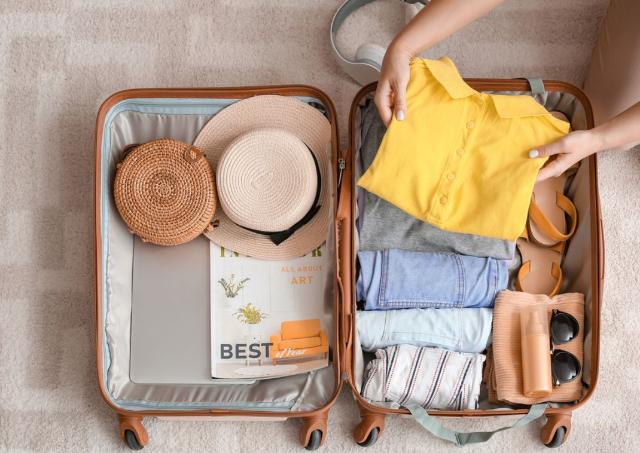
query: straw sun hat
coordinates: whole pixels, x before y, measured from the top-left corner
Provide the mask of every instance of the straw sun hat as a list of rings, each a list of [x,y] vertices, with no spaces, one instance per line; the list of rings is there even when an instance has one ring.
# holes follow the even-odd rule
[[[193,145],[203,151],[215,170],[219,206],[212,220],[213,228],[204,233],[213,243],[230,250],[257,258],[279,260],[302,256],[321,245],[326,239],[331,213],[330,149],[331,127],[324,115],[306,103],[291,97],[271,95],[262,95],[236,102],[216,115],[203,127]]]

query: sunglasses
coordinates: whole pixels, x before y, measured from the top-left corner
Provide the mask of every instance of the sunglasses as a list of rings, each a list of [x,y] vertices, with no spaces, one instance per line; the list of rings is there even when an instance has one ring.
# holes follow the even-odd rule
[[[551,367],[554,387],[575,380],[581,371],[581,364],[575,355],[567,351],[560,349],[554,349],[554,345],[560,345],[569,343],[577,337],[579,332],[579,324],[575,317],[568,313],[553,309],[550,323],[551,359]]]

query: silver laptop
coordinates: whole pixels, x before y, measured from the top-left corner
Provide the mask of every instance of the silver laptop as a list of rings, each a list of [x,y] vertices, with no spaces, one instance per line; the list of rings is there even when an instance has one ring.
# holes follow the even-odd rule
[[[211,383],[210,359],[209,240],[200,237],[188,243],[173,247],[163,247],[144,243],[137,236],[134,240],[130,379],[137,383]]]

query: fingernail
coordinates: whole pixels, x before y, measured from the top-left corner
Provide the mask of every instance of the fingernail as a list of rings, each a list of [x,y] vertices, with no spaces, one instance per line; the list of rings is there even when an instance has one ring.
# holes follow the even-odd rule
[[[405,115],[404,111],[401,110],[396,113],[396,119],[399,121],[403,121],[405,119]]]
[[[529,152],[529,158],[537,158],[539,155],[539,151],[535,149],[530,151]]]

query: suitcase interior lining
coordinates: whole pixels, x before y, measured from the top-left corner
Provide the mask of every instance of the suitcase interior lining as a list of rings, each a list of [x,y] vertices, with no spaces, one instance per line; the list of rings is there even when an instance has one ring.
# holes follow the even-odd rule
[[[569,179],[565,191],[574,202],[578,212],[578,224],[575,235],[569,242],[563,264],[564,282],[561,292],[579,292],[585,294],[585,334],[583,374],[584,396],[595,371],[591,369],[591,346],[593,341],[590,330],[592,311],[592,298],[590,204],[589,160],[585,159],[581,163],[578,171],[574,177]],[[569,119],[574,130],[585,129],[587,124],[584,107],[578,99],[570,93],[558,92],[550,92],[532,96],[548,110],[556,110],[565,114]],[[353,155],[353,185],[357,202],[353,228],[355,249],[357,252],[359,243],[356,225],[357,216],[362,209],[359,205],[363,199],[361,193],[362,189],[355,184],[362,173],[359,148],[361,143],[361,119],[360,110],[368,102],[373,102],[373,92],[362,97],[354,119],[355,148]],[[368,354],[363,353],[359,343],[356,330],[353,349],[354,359],[353,375],[356,387],[360,392]],[[486,390],[483,383],[478,409],[502,409],[512,406],[489,404]],[[533,95],[527,91],[484,91],[490,93],[509,95]],[[396,403],[369,401],[373,405],[390,408],[399,408]],[[551,403],[558,408],[572,403]],[[352,290],[355,295],[355,286],[356,276],[353,282]]]
[[[112,194],[112,186],[116,163],[122,159],[122,151],[126,145],[166,137],[170,137],[190,143],[210,118],[237,99],[131,99],[123,101],[111,108],[106,116],[101,154],[102,167],[101,181],[102,283],[104,339],[103,344],[103,379],[107,392],[113,403],[126,410],[164,410],[237,409],[275,411],[309,411],[323,407],[332,399],[336,387],[335,370],[333,366],[302,375],[259,381],[252,384],[221,384],[212,382],[204,372],[189,377],[188,383],[143,384],[134,382],[130,379],[131,351],[132,284],[134,236],[130,233],[116,210]],[[327,285],[324,296],[325,302],[324,323],[333,330],[334,285]],[[327,241],[327,249],[331,262],[335,261],[335,245],[333,228],[329,227]],[[208,329],[201,329],[202,336],[193,340],[210,343]],[[317,98],[300,98],[322,110],[322,103]],[[336,281],[334,268],[327,277],[328,282]],[[209,369],[208,357],[202,357],[207,364]],[[208,240],[201,243],[208,248]],[[157,326],[162,330],[171,326]],[[329,336],[333,344],[334,333]]]

